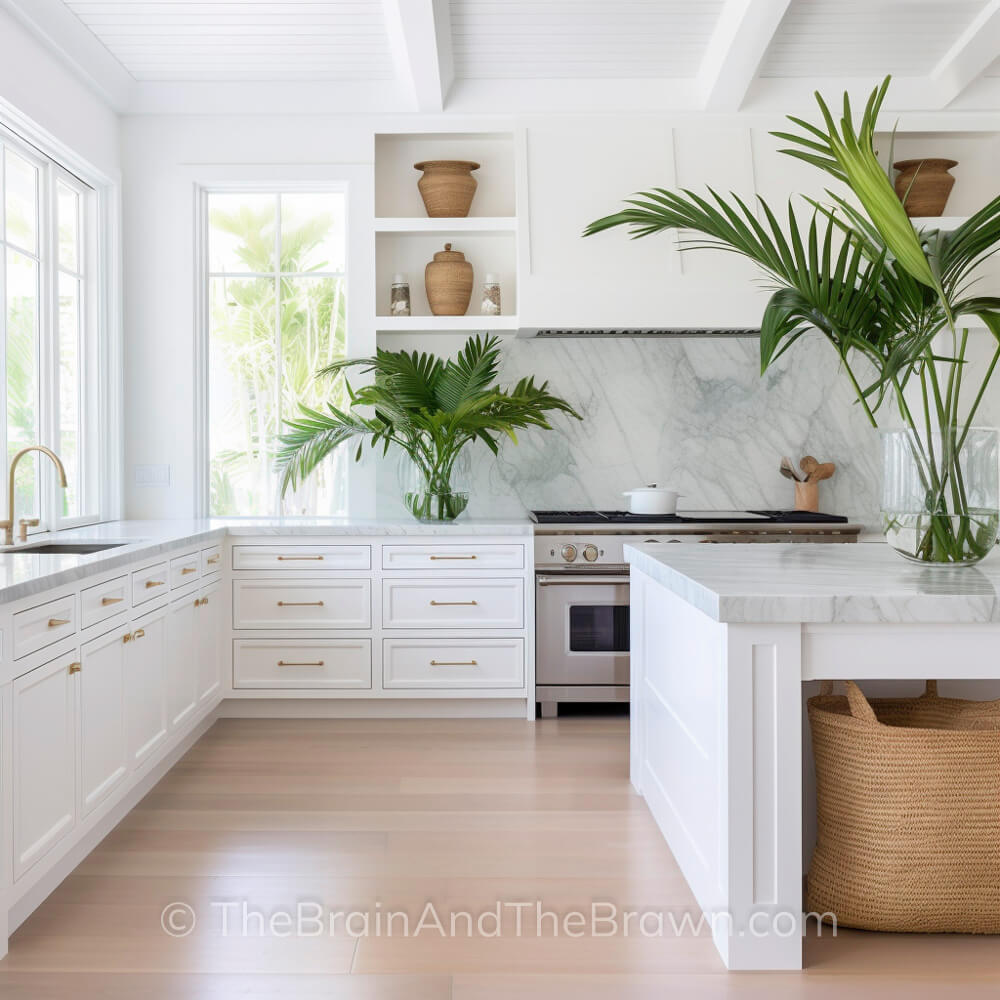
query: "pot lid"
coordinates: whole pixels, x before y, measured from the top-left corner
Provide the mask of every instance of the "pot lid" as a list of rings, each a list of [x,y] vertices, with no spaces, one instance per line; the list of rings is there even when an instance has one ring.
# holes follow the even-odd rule
[[[452,250],[452,243],[446,243],[443,251],[436,252],[433,256],[434,261],[460,261],[464,262],[466,258],[463,252]]]
[[[676,490],[666,486],[661,487],[655,483],[625,491],[622,495],[626,496],[639,493],[659,493],[676,492]]]

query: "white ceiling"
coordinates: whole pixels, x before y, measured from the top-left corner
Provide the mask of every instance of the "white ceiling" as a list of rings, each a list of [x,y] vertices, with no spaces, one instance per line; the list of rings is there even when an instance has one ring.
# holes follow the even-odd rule
[[[785,109],[816,87],[867,90],[887,72],[899,78],[890,93],[895,108],[992,110],[1000,106],[1000,0],[0,0],[117,108],[124,111],[258,110],[429,111],[619,110],[746,111]]]

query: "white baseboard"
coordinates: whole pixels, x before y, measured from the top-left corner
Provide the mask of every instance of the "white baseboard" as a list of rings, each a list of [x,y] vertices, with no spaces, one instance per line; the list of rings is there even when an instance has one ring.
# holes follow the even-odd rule
[[[526,718],[526,700],[522,697],[507,699],[321,699],[227,699],[222,702],[216,714],[221,718]]]

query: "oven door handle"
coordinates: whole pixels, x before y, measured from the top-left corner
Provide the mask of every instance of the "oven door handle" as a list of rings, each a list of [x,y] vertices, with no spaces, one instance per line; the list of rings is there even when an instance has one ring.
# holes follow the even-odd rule
[[[547,577],[540,576],[536,578],[537,585],[541,587],[548,586],[577,586],[581,585],[600,586],[630,584],[629,576],[602,577],[598,575],[586,576],[565,575],[567,576]]]

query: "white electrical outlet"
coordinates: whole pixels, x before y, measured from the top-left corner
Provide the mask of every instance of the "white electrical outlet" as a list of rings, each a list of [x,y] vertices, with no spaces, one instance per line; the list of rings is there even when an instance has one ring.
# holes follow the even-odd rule
[[[135,465],[134,470],[134,481],[136,486],[145,487],[164,487],[170,485],[170,466],[165,464],[155,465]]]

